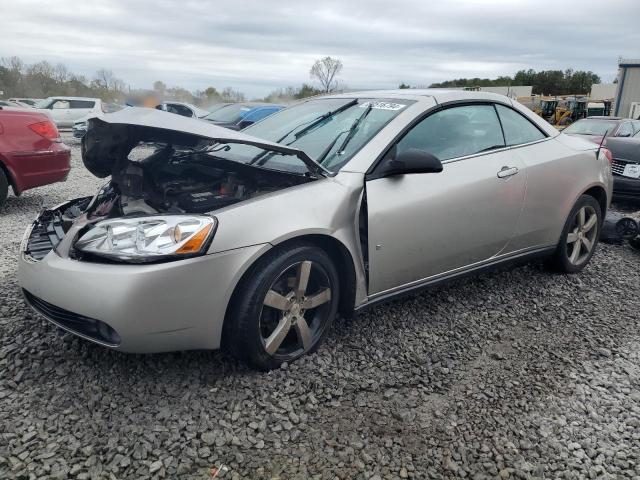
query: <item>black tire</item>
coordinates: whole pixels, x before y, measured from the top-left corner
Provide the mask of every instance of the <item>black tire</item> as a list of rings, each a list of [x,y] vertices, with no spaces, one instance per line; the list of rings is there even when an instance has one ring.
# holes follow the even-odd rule
[[[8,196],[8,191],[9,185],[8,180],[2,168],[0,168],[0,209],[3,207],[6,200]]]
[[[314,352],[323,341],[337,312],[339,301],[339,275],[333,261],[322,249],[308,243],[299,243],[282,248],[277,248],[257,261],[235,292],[225,323],[223,347],[237,358],[260,370],[277,369],[282,363],[294,361],[302,355]],[[296,292],[300,283],[300,277],[304,278],[303,270],[308,272],[308,285],[300,296]],[[280,308],[284,299],[288,299],[287,308]],[[285,332],[279,344],[277,332]],[[312,308],[311,300],[323,302]],[[269,353],[268,346],[278,349]],[[278,308],[268,304],[277,304]]]
[[[588,264],[596,249],[602,228],[602,212],[600,204],[594,197],[587,195],[582,195],[572,209],[567,219],[555,252],[548,262],[548,266],[555,271],[563,273],[576,273],[580,271]],[[580,213],[584,208],[585,214],[584,227],[587,227],[592,214],[595,216],[595,224],[587,231],[580,227]],[[572,239],[568,238],[571,233]],[[578,239],[571,243],[574,238]],[[590,243],[591,247],[587,248]]]

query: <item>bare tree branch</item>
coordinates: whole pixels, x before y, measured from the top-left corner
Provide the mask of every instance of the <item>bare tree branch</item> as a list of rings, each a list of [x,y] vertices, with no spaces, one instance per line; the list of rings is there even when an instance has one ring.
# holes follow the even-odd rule
[[[328,93],[335,89],[336,85],[336,76],[343,70],[343,63],[339,60],[328,56],[321,59],[318,59],[310,69],[310,77],[317,79],[321,86],[321,90],[325,93]]]

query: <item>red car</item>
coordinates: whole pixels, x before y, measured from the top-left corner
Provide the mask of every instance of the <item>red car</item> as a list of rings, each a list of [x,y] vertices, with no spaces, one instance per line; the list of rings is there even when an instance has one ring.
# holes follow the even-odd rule
[[[12,109],[0,107],[0,208],[8,197],[8,186],[12,187],[15,195],[19,195],[25,190],[65,180],[70,170],[70,149],[62,141],[55,125],[47,115],[25,109]]]

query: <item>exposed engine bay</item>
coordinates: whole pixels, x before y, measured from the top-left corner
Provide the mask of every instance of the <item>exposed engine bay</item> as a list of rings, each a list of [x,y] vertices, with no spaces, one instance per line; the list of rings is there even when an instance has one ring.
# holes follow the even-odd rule
[[[89,171],[100,178],[111,176],[111,183],[100,194],[109,198],[96,199],[89,207],[89,217],[104,216],[105,200],[113,206],[115,211],[108,211],[109,216],[140,214],[187,213],[208,213],[233,204],[275,191],[312,181],[318,177],[313,175],[270,169],[248,163],[216,157],[216,151],[224,150],[226,141],[262,145],[259,141],[219,127],[189,123],[189,127],[207,128],[220,133],[220,140],[184,132],[130,124],[110,124],[98,119],[90,119],[88,131],[82,142],[83,162]],[[269,149],[289,151],[285,147],[265,145]],[[152,114],[147,112],[137,112],[137,116]],[[91,212],[99,207],[100,212]]]
[[[212,154],[207,153],[175,151],[170,145],[157,149],[154,153],[142,160],[130,160],[125,168],[113,173],[111,185],[119,195],[119,205],[124,216],[136,213],[207,213],[249,199],[285,188],[312,181],[308,176],[266,169],[228,160],[217,158]]]

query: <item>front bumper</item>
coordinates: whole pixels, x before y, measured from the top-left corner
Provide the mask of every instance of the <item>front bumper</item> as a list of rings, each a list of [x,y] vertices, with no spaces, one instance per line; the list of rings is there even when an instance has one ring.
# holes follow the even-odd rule
[[[629,178],[619,175],[614,175],[613,198],[620,200],[635,200],[640,201],[640,179]]]
[[[79,138],[79,139],[83,138],[87,131],[87,129],[86,124],[82,126],[74,125],[72,129],[73,135],[75,138]]]
[[[234,289],[242,275],[255,259],[269,249],[270,244],[246,247],[174,262],[142,265],[94,263],[63,258],[52,250],[38,261],[21,251],[19,263],[19,283],[24,292],[27,303],[53,323],[82,337],[103,345],[126,352],[145,353],[197,349],[219,349],[226,309]]]

